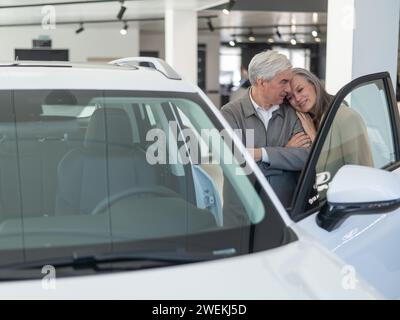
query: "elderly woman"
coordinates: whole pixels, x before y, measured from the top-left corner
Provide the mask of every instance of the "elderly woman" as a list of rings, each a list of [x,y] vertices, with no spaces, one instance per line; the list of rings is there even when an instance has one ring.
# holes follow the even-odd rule
[[[329,172],[332,178],[344,164],[355,164],[369,166],[373,166],[373,161],[366,128],[363,120],[359,114],[344,103],[338,108],[338,110],[325,141],[317,166],[317,172]],[[287,98],[289,102],[296,111],[305,131],[313,143],[322,120],[327,112],[333,97],[326,92],[318,78],[313,74],[307,70],[299,68],[293,68],[293,76],[290,83],[291,87],[291,92]],[[292,146],[296,147],[304,145],[304,141],[295,136],[289,141],[288,146]]]

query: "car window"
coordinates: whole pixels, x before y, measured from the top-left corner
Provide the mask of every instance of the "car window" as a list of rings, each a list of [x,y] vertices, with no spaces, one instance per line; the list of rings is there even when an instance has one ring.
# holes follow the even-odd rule
[[[319,194],[320,200],[325,200],[327,191],[330,183],[337,172],[343,165],[350,164],[360,165],[378,168],[382,168],[395,162],[395,151],[392,132],[388,102],[384,86],[383,80],[377,80],[365,83],[353,89],[345,98],[338,109],[322,148],[316,167],[316,171],[317,177],[316,181]]]
[[[116,251],[137,246],[142,250],[150,247],[160,249],[205,251],[217,257],[221,252],[237,254],[249,252],[250,233],[254,226],[267,224],[274,232],[265,234],[259,250],[283,244],[284,225],[267,195],[260,196],[254,186],[254,176],[245,172],[245,167],[232,152],[231,140],[222,133],[219,123],[196,94],[179,94],[90,90],[17,90],[3,95],[0,128],[0,265],[10,261],[1,259],[3,252],[14,252],[19,259],[34,260],[44,256],[74,256],[77,252],[92,253],[96,251]],[[196,235],[204,238],[195,241]]]

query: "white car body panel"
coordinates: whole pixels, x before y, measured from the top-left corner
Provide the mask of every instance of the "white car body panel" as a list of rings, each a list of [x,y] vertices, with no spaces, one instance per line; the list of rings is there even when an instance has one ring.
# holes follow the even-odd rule
[[[356,278],[355,287],[348,287],[344,284],[343,263],[325,250],[314,243],[304,239],[279,248],[259,253],[224,259],[217,261],[195,263],[183,266],[168,267],[137,271],[90,276],[75,277],[56,279],[56,289],[43,289],[41,280],[9,282],[0,285],[0,299],[157,299],[301,299],[379,299],[383,297],[360,278]]]
[[[400,298],[400,256],[396,254],[400,240],[400,208],[392,212],[385,214],[375,214],[353,215],[346,219],[338,229],[329,232],[319,227],[316,222],[316,213],[298,222],[298,225],[307,232],[321,244],[337,255],[347,263],[355,268],[356,272],[364,277],[372,285],[387,298],[397,299]],[[400,175],[400,168],[393,173]]]
[[[195,92],[197,88],[184,81],[168,79],[159,72],[150,68],[141,68],[136,70],[129,68],[106,66],[98,68],[75,65],[71,67],[65,66],[44,67],[38,66],[0,67],[0,89],[62,89],[125,90],[154,91],[158,91],[181,92]]]

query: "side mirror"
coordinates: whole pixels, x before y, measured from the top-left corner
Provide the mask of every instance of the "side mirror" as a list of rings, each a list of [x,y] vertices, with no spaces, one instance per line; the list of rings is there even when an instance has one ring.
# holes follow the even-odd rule
[[[368,167],[353,165],[345,165],[337,172],[332,181],[327,192],[327,204],[322,207],[316,219],[319,226],[327,231],[331,231],[337,228],[350,216],[356,214],[373,214],[389,212],[394,210],[400,207],[400,175],[382,170]]]

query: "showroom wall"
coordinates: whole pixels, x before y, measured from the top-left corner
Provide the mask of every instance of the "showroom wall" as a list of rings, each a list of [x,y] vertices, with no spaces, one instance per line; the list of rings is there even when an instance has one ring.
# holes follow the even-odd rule
[[[220,38],[218,33],[207,34],[199,33],[198,36],[198,43],[201,45],[205,45],[206,49],[206,87],[205,92],[218,108],[220,106],[219,69],[219,60]],[[140,32],[140,51],[148,51],[157,52],[160,58],[165,59],[165,44],[164,33],[152,32]]]
[[[120,35],[118,26],[103,28],[97,28],[94,26],[85,27],[84,31],[78,34],[74,33],[76,28],[69,27],[58,27],[54,30],[44,30],[40,27],[14,27],[0,28],[0,37],[2,44],[0,48],[0,61],[9,61],[14,59],[14,49],[28,49],[32,48],[32,40],[37,38],[41,35],[48,35],[52,39],[52,49],[69,49],[69,60],[75,62],[86,62],[89,60],[106,60],[109,58],[115,58],[127,56],[137,56],[139,52],[139,43],[138,39],[139,35],[138,29],[130,26],[128,34],[125,37]]]
[[[0,38],[2,42],[0,49],[0,61],[12,61],[14,58],[14,49],[32,49],[32,39],[37,39],[42,35],[49,36],[52,41],[52,49],[69,49],[69,60],[73,62],[102,61],[108,61],[111,59],[130,56],[138,56],[140,51],[157,51],[160,58],[165,59],[165,44],[164,33],[159,32],[138,32],[138,29],[130,25],[127,36],[120,35],[118,26],[111,27],[107,28],[103,27],[97,29],[93,26],[87,26],[83,32],[76,34],[75,30],[78,26],[74,28],[70,26],[60,26],[53,30],[44,30],[40,27],[14,27],[0,28]],[[206,48],[206,89],[205,91],[216,106],[220,107],[219,82],[219,55],[220,39],[218,34],[203,34],[199,33],[198,38],[199,44],[204,44]]]

